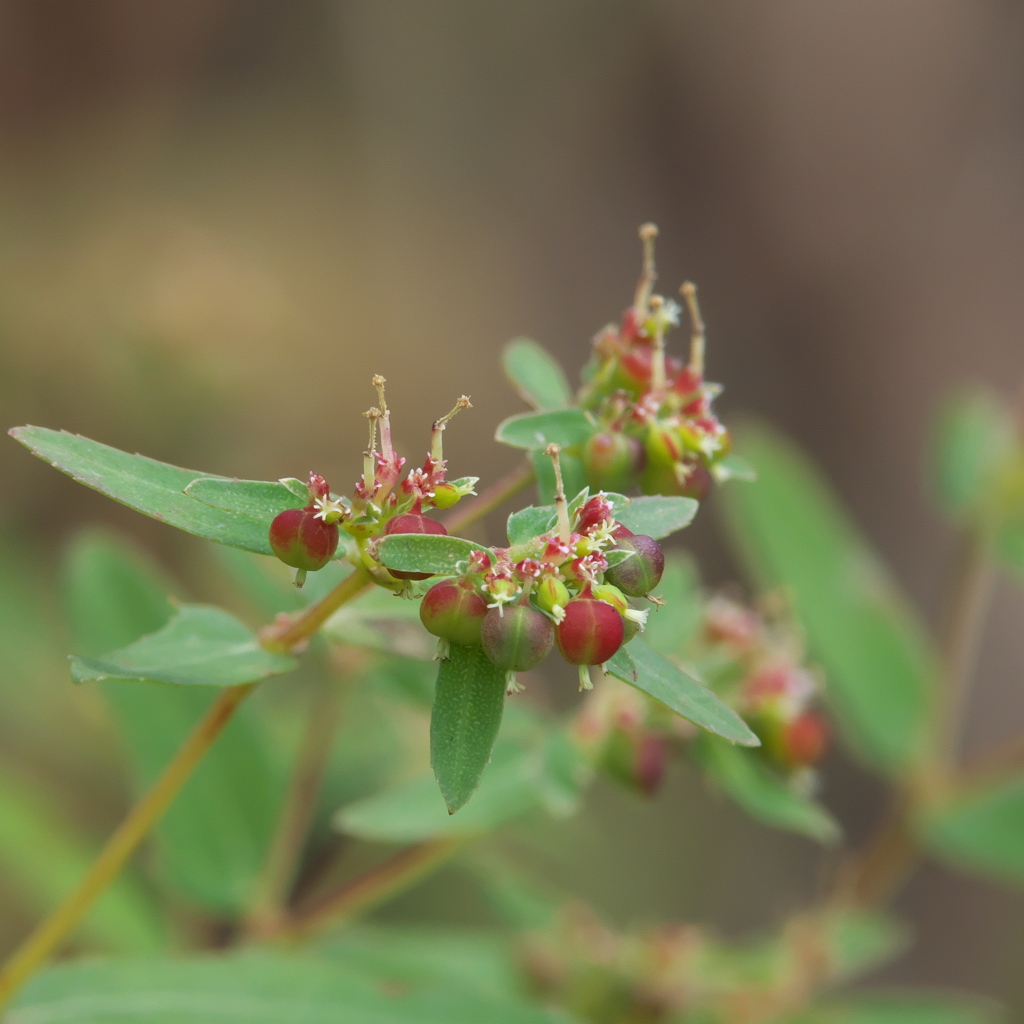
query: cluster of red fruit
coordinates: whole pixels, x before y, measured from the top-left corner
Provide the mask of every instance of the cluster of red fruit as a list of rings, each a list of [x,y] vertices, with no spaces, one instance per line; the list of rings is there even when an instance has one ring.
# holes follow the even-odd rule
[[[386,570],[367,552],[367,541],[383,533],[446,533],[444,526],[424,515],[424,508],[448,509],[466,495],[474,492],[475,476],[447,481],[442,439],[447,423],[461,410],[472,407],[467,397],[461,397],[453,410],[433,424],[431,448],[422,467],[412,470],[400,480],[405,461],[392,446],[390,416],[384,395],[384,377],[376,376],[374,382],[380,403],[365,414],[369,422],[369,445],[364,454],[364,474],[355,486],[353,498],[332,496],[324,477],[310,473],[308,505],[282,512],[272,522],[269,533],[270,547],[281,561],[296,569],[296,586],[301,586],[308,572],[321,569],[333,558],[339,544],[339,528],[354,538],[362,562],[380,584],[428,578],[427,574]],[[376,451],[378,428],[381,451]]]
[[[514,673],[535,668],[556,645],[567,662],[579,666],[581,688],[591,688],[588,667],[605,663],[643,627],[647,612],[632,608],[629,598],[646,598],[659,583],[664,567],[664,554],[655,539],[633,533],[615,520],[613,504],[601,494],[585,500],[571,517],[560,487],[555,505],[560,527],[513,548],[473,552],[462,575],[439,582],[426,591],[419,614],[426,629],[446,644],[481,646],[489,659],[508,673],[509,686],[515,688]]]
[[[647,494],[681,495],[703,500],[711,488],[717,467],[731,450],[730,436],[715,415],[711,404],[722,388],[704,380],[704,330],[693,284],[685,283],[681,289],[692,324],[690,359],[687,365],[665,352],[664,333],[679,322],[680,306],[651,292],[655,281],[653,244],[658,230],[649,224],[640,229],[645,251],[644,267],[633,305],[624,312],[620,325],[607,325],[595,338],[593,355],[585,370],[580,405],[597,419],[600,429],[583,445],[582,458],[590,485],[612,491],[626,492],[638,485]]]

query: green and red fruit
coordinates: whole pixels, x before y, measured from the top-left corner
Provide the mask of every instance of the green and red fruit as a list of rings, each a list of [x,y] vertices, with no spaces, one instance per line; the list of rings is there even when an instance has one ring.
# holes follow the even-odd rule
[[[829,734],[828,726],[820,714],[814,711],[805,711],[784,726],[781,738],[781,752],[785,761],[794,766],[811,766],[818,762],[823,755],[827,746]]]
[[[385,535],[398,534],[420,534],[447,535],[447,530],[442,524],[420,513],[411,512],[399,515],[389,520],[383,531]],[[429,573],[395,570],[389,569],[390,574],[396,578],[410,580],[422,580],[427,579],[434,574]]]
[[[616,587],[626,595],[633,597],[644,597],[657,587],[662,577],[665,564],[664,553],[657,541],[647,535],[635,535],[618,541],[617,545],[620,550],[632,550],[634,555],[607,569],[605,573],[605,581]]]
[[[555,637],[551,621],[543,614],[525,604],[516,604],[498,608],[491,608],[482,621],[481,642],[485,653],[494,664],[511,672],[527,671],[535,667],[545,658],[552,648]]]
[[[284,563],[303,572],[320,570],[331,560],[338,546],[339,532],[337,524],[328,524],[318,517],[314,506],[287,510],[277,515],[271,524],[269,532],[269,542],[276,556]]]
[[[624,642],[624,621],[618,610],[607,602],[591,597],[580,596],[570,601],[565,610],[565,616],[556,629],[556,641],[563,656],[570,664],[586,666],[604,663],[616,653]]]
[[[583,450],[583,462],[587,480],[591,486],[605,490],[616,491],[627,491],[638,467],[638,462],[644,458],[643,448],[637,440],[617,431],[598,433],[589,438]]]
[[[420,618],[425,628],[433,635],[450,642],[464,646],[473,646],[480,643],[482,622],[488,613],[487,604],[471,582],[464,580],[446,580],[432,586],[425,595],[420,606]]]

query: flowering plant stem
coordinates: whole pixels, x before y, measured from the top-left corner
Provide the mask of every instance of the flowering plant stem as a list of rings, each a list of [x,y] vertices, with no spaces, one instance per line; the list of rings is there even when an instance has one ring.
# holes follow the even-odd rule
[[[132,856],[151,829],[161,818],[255,684],[226,688],[198,723],[151,788],[129,813],[101,851],[86,876],[56,910],[37,927],[0,970],[0,1010],[29,978],[59,947]],[[283,620],[268,629],[264,637],[264,645],[275,650],[291,650],[305,642],[334,611],[360,594],[370,583],[369,577],[362,569],[357,569],[325,597],[292,619]]]

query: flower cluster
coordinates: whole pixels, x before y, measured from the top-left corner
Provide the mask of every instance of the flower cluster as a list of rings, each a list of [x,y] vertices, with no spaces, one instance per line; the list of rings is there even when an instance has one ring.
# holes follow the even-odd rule
[[[625,311],[619,325],[608,325],[594,338],[592,358],[585,369],[579,404],[597,420],[600,429],[588,439],[581,454],[590,485],[624,493],[637,485],[647,494],[682,495],[703,500],[708,494],[718,467],[731,449],[730,435],[716,417],[711,404],[722,388],[704,380],[705,333],[693,284],[685,283],[681,290],[692,324],[690,357],[687,365],[665,352],[665,334],[679,323],[681,306],[652,293],[655,280],[654,245],[657,229],[649,223],[640,229],[645,251],[644,268],[632,306]]]
[[[473,407],[466,396],[461,396],[453,410],[433,423],[430,449],[422,467],[410,470],[402,480],[402,473],[406,460],[393,449],[390,416],[384,393],[384,377],[373,377],[379,404],[364,413],[369,422],[369,443],[364,455],[363,475],[356,483],[352,498],[331,495],[324,477],[310,473],[308,505],[301,509],[289,509],[279,514],[271,524],[269,537],[272,550],[284,563],[296,569],[296,585],[301,587],[307,572],[321,569],[334,557],[342,530],[355,540],[359,560],[379,583],[400,585],[403,580],[428,578],[426,574],[384,570],[367,551],[367,542],[381,534],[399,533],[446,534],[445,527],[425,514],[427,508],[448,509],[466,495],[475,493],[476,476],[447,481],[442,436],[449,421],[461,410]]]
[[[481,647],[489,659],[508,673],[509,689],[516,688],[515,673],[533,669],[556,646],[566,661],[579,667],[581,689],[591,689],[589,666],[604,664],[644,626],[648,611],[634,608],[629,599],[647,597],[660,581],[665,557],[655,539],[634,534],[615,519],[614,503],[602,493],[592,497],[585,491],[569,507],[561,485],[557,446],[550,449],[559,483],[555,506],[557,526],[513,547],[472,553],[459,576],[438,582],[425,593],[420,614],[425,628],[440,639],[444,657],[447,643]]]

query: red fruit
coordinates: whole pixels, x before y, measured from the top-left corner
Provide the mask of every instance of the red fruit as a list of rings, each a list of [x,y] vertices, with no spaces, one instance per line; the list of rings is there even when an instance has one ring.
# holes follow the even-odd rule
[[[569,602],[565,609],[565,616],[556,631],[556,641],[563,656],[571,665],[595,665],[604,663],[618,651],[624,640],[624,626],[622,616],[612,605],[591,597],[578,597]]]
[[[385,535],[396,534],[424,534],[447,535],[447,529],[441,524],[420,513],[404,513],[389,520],[383,531]],[[388,569],[392,576],[399,579],[420,580],[428,579],[434,574]]]
[[[607,569],[605,573],[605,581],[616,587],[629,597],[643,597],[650,593],[660,582],[665,566],[665,555],[657,541],[647,535],[634,535],[618,541],[617,548],[625,550],[631,549],[635,552],[633,556]]]
[[[697,373],[688,367],[684,367],[675,378],[672,385],[672,389],[681,396],[689,396],[694,394],[700,387],[703,382],[701,374]]]
[[[486,654],[494,664],[511,672],[526,671],[535,667],[549,653],[554,641],[554,629],[550,621],[544,614],[524,604],[516,604],[489,610],[483,620],[481,632],[481,643]]]
[[[807,766],[812,765],[819,761],[825,751],[829,735],[829,729],[821,715],[813,711],[805,711],[785,726],[782,739],[782,751],[786,760],[792,765]]]
[[[423,598],[420,608],[420,618],[427,631],[438,637],[463,646],[472,646],[480,643],[482,623],[488,612],[486,602],[469,581],[446,580],[432,586]]]
[[[269,542],[276,556],[284,563],[302,571],[315,571],[321,569],[330,561],[338,546],[339,532],[337,524],[327,524],[316,516],[315,508],[311,506],[305,508],[287,510],[277,515],[271,524],[269,532]]]

